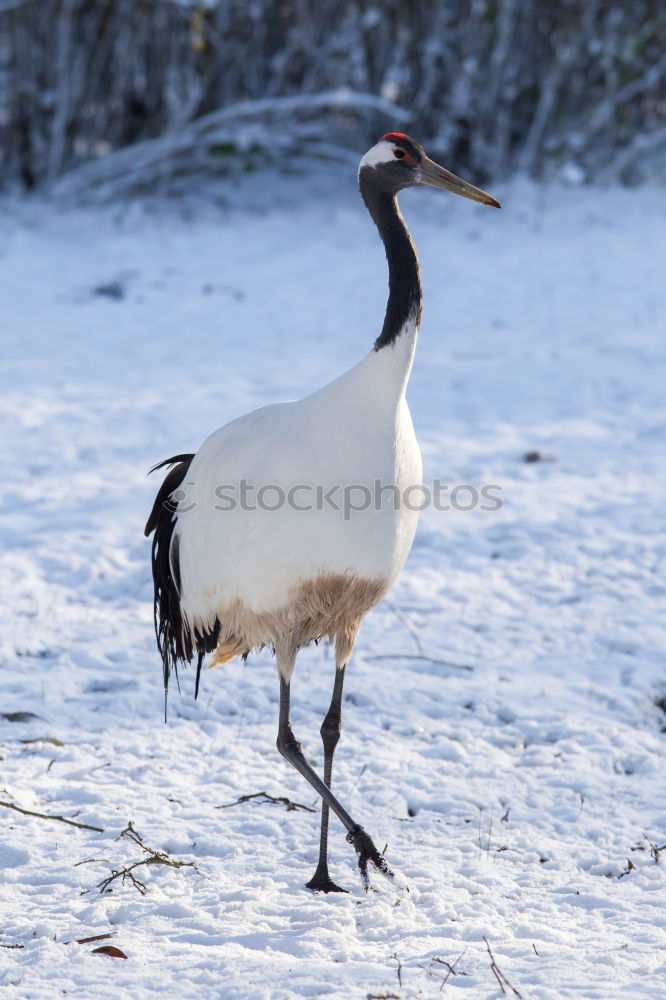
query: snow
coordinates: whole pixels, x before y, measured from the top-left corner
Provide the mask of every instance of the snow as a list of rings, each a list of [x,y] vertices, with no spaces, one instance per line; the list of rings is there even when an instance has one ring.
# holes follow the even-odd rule
[[[103,834],[0,808],[0,945],[0,971],[6,997],[259,998],[422,996],[492,1000],[502,995],[483,938],[512,987],[526,1000],[655,1000],[666,993],[665,794],[664,717],[654,702],[665,694],[663,498],[665,494],[664,200],[660,189],[541,188],[519,180],[492,189],[505,208],[496,213],[435,192],[407,191],[400,200],[421,255],[425,290],[424,322],[408,396],[429,482],[500,486],[501,511],[424,511],[408,565],[388,599],[366,620],[347,675],[343,737],[336,756],[333,786],[409,885],[409,893],[377,877],[365,897],[341,826],[331,823],[331,873],[350,895],[316,896],[304,888],[316,861],[319,816],[259,798],[230,805],[260,790],[314,808],[312,791],[275,751],[278,688],[274,663],[267,654],[205,674],[199,702],[193,700],[193,671],[183,673],[164,726],[160,666],[153,639],[148,543],[141,534],[158,482],[144,473],[156,461],[197,447],[215,427],[255,406],[305,394],[358,361],[381,326],[386,278],[380,246],[355,192],[353,170],[317,174],[245,179],[237,192],[212,187],[175,204],[156,201],[66,211],[41,202],[4,201],[0,244],[2,295],[2,546],[0,662],[4,713],[33,712],[24,722],[0,718],[1,802],[103,828]],[[293,726],[313,762],[321,767],[320,727],[333,682],[331,651],[315,646],[300,654],[293,683]],[[117,879],[104,894],[97,883],[146,855],[122,832],[130,821],[147,846],[195,867],[142,866],[135,871],[147,893]],[[92,950],[108,943],[122,950],[126,962]],[[104,933],[113,937],[81,946],[76,940]]]

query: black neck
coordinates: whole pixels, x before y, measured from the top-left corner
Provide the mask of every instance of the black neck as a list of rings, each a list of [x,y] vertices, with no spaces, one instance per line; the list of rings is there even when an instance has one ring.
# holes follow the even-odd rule
[[[389,294],[383,328],[374,345],[376,351],[394,343],[411,315],[418,326],[420,320],[422,295],[417,254],[411,236],[398,207],[396,195],[379,189],[373,183],[372,168],[365,168],[360,171],[359,185],[362,198],[378,229],[385,248],[389,271]]]

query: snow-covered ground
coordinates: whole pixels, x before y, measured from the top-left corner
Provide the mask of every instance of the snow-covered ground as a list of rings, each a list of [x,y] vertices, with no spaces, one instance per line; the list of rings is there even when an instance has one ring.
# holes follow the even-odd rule
[[[222,808],[258,791],[315,807],[313,792],[275,751],[278,688],[274,663],[267,654],[205,674],[199,702],[193,701],[193,672],[184,672],[164,726],[160,667],[153,636],[148,543],[141,532],[159,480],[144,473],[163,457],[196,449],[211,430],[258,404],[304,394],[349,367],[368,349],[382,322],[386,279],[382,249],[356,195],[352,170],[286,179],[253,178],[223,204],[224,185],[184,201],[64,211],[38,203],[4,202],[0,230],[2,440],[0,646],[3,713],[35,713],[23,722],[0,718],[1,802],[104,829],[100,833],[1,808],[0,977],[6,997],[148,998],[446,997],[485,1000],[502,996],[483,937],[515,994],[527,1000],[655,1000],[666,995],[666,812],[665,717],[654,703],[666,693],[664,610],[666,211],[663,190],[544,189],[518,181],[497,190],[505,209],[498,213],[435,192],[413,191],[401,197],[425,271],[424,321],[409,397],[429,480],[501,487],[501,511],[426,511],[408,565],[392,594],[366,621],[347,676],[343,738],[336,757],[334,787],[409,884],[408,894],[375,876],[376,891],[364,896],[341,826],[332,824],[331,870],[350,895],[315,896],[303,887],[315,864],[319,816],[259,798]],[[334,667],[322,646],[302,652],[293,683],[293,726],[314,764],[321,766],[320,723],[329,701]],[[114,871],[148,856],[122,832],[131,822],[146,845],[196,867],[141,866],[135,873],[147,890],[116,879],[105,894],[97,886]],[[125,961],[92,951],[107,944],[124,951]]]

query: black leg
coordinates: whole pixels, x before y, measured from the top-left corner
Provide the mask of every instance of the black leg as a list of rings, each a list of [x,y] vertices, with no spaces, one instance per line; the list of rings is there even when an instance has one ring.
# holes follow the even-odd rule
[[[368,862],[372,863],[376,869],[388,878],[393,879],[394,875],[368,835],[362,827],[356,823],[305,759],[300,745],[293,734],[290,719],[290,686],[280,673],[280,703],[277,747],[279,751],[306,779],[338,817],[347,830],[347,841],[353,845],[359,856],[358,863],[364,887],[367,891],[370,886],[368,871]]]
[[[340,668],[336,668],[335,682],[330,706],[320,729],[324,750],[324,782],[330,790],[331,784],[333,757],[341,732],[342,695],[345,669],[344,665]],[[321,828],[318,864],[314,876],[307,884],[308,888],[325,892],[347,892],[331,880],[328,869],[327,853],[328,845],[329,805],[322,799]]]

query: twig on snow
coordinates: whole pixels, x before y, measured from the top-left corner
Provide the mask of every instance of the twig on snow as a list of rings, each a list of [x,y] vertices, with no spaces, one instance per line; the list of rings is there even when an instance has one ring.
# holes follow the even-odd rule
[[[192,867],[197,871],[194,863],[171,858],[164,852],[148,847],[130,822],[117,839],[124,837],[130,839],[142,849],[147,856],[140,860],[117,870],[113,869],[111,875],[101,881],[97,886],[101,893],[108,891],[110,886],[119,877],[123,884],[127,878],[142,896],[147,893],[147,886],[132,873],[141,866],[156,865],[161,865],[172,868]]]
[[[284,796],[275,797],[264,791],[243,795],[234,802],[221,805],[214,807],[217,809],[231,808],[237,805],[257,799],[261,799],[270,803],[284,805],[288,811],[304,810],[313,813],[317,811],[306,805],[294,802]]]
[[[397,962],[397,975],[399,986],[402,989],[402,965],[399,958],[398,959],[397,953],[394,952],[391,957],[391,958]]]
[[[661,846],[651,843],[650,846],[650,852],[656,865],[660,863],[660,856],[662,851],[666,850],[666,844],[662,844]]]
[[[451,975],[467,975],[464,972],[458,973],[456,967],[466,953],[465,948],[456,959],[451,963],[436,956],[431,959],[430,963],[426,969],[428,975],[435,978],[441,978],[440,992],[442,992]],[[443,978],[435,974],[432,969],[433,964],[439,964],[445,966],[447,970],[446,974]]]
[[[522,994],[511,984],[498,967],[491,949],[487,938],[483,935],[483,940],[486,946],[491,962],[491,969],[500,987],[502,994],[506,994],[505,986],[507,986],[516,997],[521,998]]]
[[[104,829],[92,825],[81,823],[75,821],[59,815],[50,814],[46,814],[24,809],[14,804],[0,800],[0,805],[18,812],[24,815],[50,820],[55,820],[79,828],[102,833]]]
[[[106,762],[106,763],[99,765],[96,766],[92,768],[88,771],[88,774],[91,774],[98,770],[111,766],[111,762]]]
[[[150,863],[146,858],[127,867],[117,870],[113,869],[111,875],[97,884],[101,894],[107,891],[112,882],[121,877],[123,885],[127,878],[142,896],[147,894],[147,886],[133,875],[133,869]]]
[[[81,945],[109,939],[115,936],[114,932],[91,936],[80,939],[76,939],[72,941],[65,941],[64,944],[76,943]]]
[[[642,836],[644,836],[648,846],[648,848],[655,864],[659,864],[661,859],[661,853],[666,850],[666,843],[659,845],[651,841],[646,833]],[[639,843],[631,847],[631,851],[645,851],[646,847],[642,844]]]
[[[353,793],[356,789],[356,788],[367,768],[367,764],[364,764],[351,787],[349,794]]]

